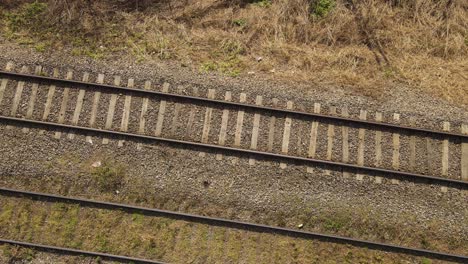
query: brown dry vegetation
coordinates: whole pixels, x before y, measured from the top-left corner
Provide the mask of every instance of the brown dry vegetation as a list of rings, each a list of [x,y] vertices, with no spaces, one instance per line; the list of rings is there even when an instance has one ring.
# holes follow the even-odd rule
[[[18,40],[22,43],[33,43],[37,51],[46,51],[50,48],[69,48],[73,55],[86,55],[96,58],[107,58],[120,53],[131,54],[139,60],[173,60],[202,71],[215,71],[234,76],[250,71],[263,72],[275,78],[302,80],[319,84],[343,85],[366,95],[379,95],[384,88],[395,82],[406,84],[456,103],[466,104],[468,97],[467,79],[468,75],[468,2],[463,0],[237,0],[180,0],[131,0],[69,1],[48,0],[39,1],[46,4],[31,13],[31,1],[3,0],[2,33],[9,38]]]

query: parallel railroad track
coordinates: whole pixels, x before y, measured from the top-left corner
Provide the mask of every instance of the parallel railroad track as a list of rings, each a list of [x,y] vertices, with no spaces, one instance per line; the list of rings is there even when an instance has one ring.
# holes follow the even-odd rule
[[[464,189],[468,189],[468,182],[459,180],[445,178],[419,174],[362,166],[337,162],[319,160],[315,159],[278,154],[238,148],[208,144],[203,143],[164,138],[146,135],[132,134],[133,133],[115,131],[61,124],[49,122],[31,120],[27,120],[19,118],[0,116],[0,120],[12,124],[18,123],[27,126],[32,126],[45,127],[54,130],[72,130],[76,132],[80,131],[82,134],[92,133],[123,138],[131,138],[142,141],[154,141],[180,145],[190,147],[196,147],[208,150],[218,150],[235,153],[240,153],[261,156],[265,158],[277,159],[289,161],[295,163],[300,163],[324,165],[339,166],[347,170],[381,174],[385,176],[399,176],[407,178],[411,180],[425,180],[441,184],[455,186]]]
[[[375,178],[375,182],[380,183],[387,177],[391,183],[398,183],[398,179],[416,180],[421,179],[464,188],[468,187],[468,126],[462,123],[460,132],[450,131],[450,124],[445,122],[443,131],[412,127],[393,123],[384,123],[381,113],[375,113],[376,122],[367,120],[367,111],[361,111],[359,119],[351,118],[344,108],[341,116],[336,116],[336,108],[331,108],[332,115],[321,114],[320,104],[315,104],[313,113],[293,110],[293,103],[288,101],[286,109],[278,108],[278,101],[273,99],[273,106],[264,106],[262,96],[257,96],[255,105],[246,103],[246,94],[240,94],[240,102],[232,102],[232,94],[227,92],[224,100],[215,99],[215,91],[210,89],[207,98],[179,93],[169,93],[169,84],[164,84],[161,91],[150,90],[151,84],[146,81],[144,90],[135,88],[134,79],[129,79],[127,87],[122,87],[120,77],[114,77],[114,85],[104,84],[104,75],[98,75],[96,83],[89,82],[89,74],[85,73],[82,81],[72,80],[73,73],[68,71],[66,80],[58,78],[58,72],[54,72],[53,77],[41,76],[41,67],[36,67],[36,75],[27,74],[27,68],[23,67],[21,73],[11,72],[12,64],[5,71],[1,71],[0,102],[1,120],[10,124],[32,125],[72,131],[67,138],[73,138],[75,133],[99,133],[104,135],[103,143],[107,145],[110,136],[119,136],[118,144],[122,145],[125,138],[153,140],[207,149],[217,152],[216,159],[222,159],[222,152],[230,151],[249,155],[249,163],[253,166],[256,157],[281,159],[281,169],[287,166],[285,162],[298,162],[308,164],[307,172],[314,172],[316,164],[330,174],[330,167],[347,177],[356,172],[356,179],[362,180],[364,175]],[[55,132],[55,137],[60,138],[63,132]],[[399,121],[400,115],[394,114],[394,121]]]
[[[107,260],[114,261],[129,263],[150,264],[164,264],[164,262],[157,261],[131,257],[104,253],[88,251],[69,248],[40,244],[14,240],[2,239],[0,237],[0,244],[8,244],[14,246],[24,247],[46,252],[51,252],[68,255],[74,255],[92,257],[96,257]]]
[[[27,198],[36,201],[43,201],[57,203],[76,204],[82,207],[87,207],[123,211],[131,213],[139,213],[144,215],[164,217],[198,223],[253,232],[267,233],[309,240],[316,240],[349,245],[383,251],[396,253],[400,253],[417,256],[422,256],[437,259],[453,261],[464,263],[468,262],[468,256],[433,251],[429,250],[413,248],[383,243],[363,240],[312,232],[301,230],[264,225],[220,218],[216,218],[149,208],[109,202],[96,201],[87,199],[75,198],[56,195],[25,191],[4,188],[0,188],[0,195],[11,197]],[[22,242],[3,239],[0,243],[8,243],[45,250],[49,249],[66,253],[90,255],[99,256],[98,253],[103,257],[116,260],[131,261],[138,263],[161,263],[154,261],[113,255],[111,254],[90,252],[56,247],[52,247],[25,242]]]

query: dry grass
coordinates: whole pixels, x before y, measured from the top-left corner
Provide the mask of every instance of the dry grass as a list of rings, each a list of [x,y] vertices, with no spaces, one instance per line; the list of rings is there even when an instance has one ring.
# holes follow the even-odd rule
[[[43,15],[53,19],[41,20],[32,28],[50,47],[72,46],[72,54],[101,58],[120,52],[133,54],[139,60],[174,60],[202,71],[217,71],[234,76],[248,71],[263,72],[275,78],[298,79],[314,83],[347,86],[365,95],[378,96],[390,83],[402,82],[449,101],[464,104],[468,101],[468,89],[466,85],[468,74],[468,2],[461,0],[388,0],[236,0],[134,1],[103,0],[90,2],[73,0],[65,1],[49,0]],[[27,23],[12,33],[12,24],[5,17],[3,31],[18,39],[32,29]],[[6,5],[12,14],[24,12],[25,6],[15,7],[8,0]],[[61,32],[60,37],[56,37],[57,31]],[[39,51],[46,49],[40,45]]]

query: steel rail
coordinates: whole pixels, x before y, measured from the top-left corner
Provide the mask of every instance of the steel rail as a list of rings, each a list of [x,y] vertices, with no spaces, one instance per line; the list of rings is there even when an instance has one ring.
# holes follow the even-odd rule
[[[60,247],[48,245],[27,242],[19,241],[4,239],[0,238],[0,244],[7,244],[36,249],[37,250],[49,252],[55,252],[70,255],[82,255],[92,257],[99,257],[103,259],[120,262],[127,263],[155,264],[164,264],[164,262],[150,260],[144,259],[125,256],[104,253],[88,251],[69,248]]]
[[[111,202],[98,201],[87,199],[62,196],[58,195],[18,190],[7,188],[0,188],[0,193],[5,196],[24,197],[29,197],[32,199],[40,199],[48,201],[56,201],[77,204],[84,206],[92,206],[98,208],[120,210],[131,212],[136,212],[149,215],[161,215],[166,217],[194,222],[239,229],[244,230],[252,230],[258,232],[264,232],[278,234],[293,237],[299,237],[307,239],[314,239],[342,244],[349,244],[354,246],[363,247],[390,252],[407,254],[421,256],[427,256],[432,258],[456,261],[464,263],[468,262],[468,256],[407,247],[397,245],[339,236],[288,228],[278,227],[221,218],[211,217],[171,211]]]
[[[91,133],[104,134],[111,136],[115,136],[124,137],[142,140],[148,140],[167,143],[213,150],[219,150],[237,153],[256,155],[272,159],[276,159],[287,160],[291,162],[312,163],[322,165],[338,166],[348,170],[359,171],[364,171],[374,173],[378,173],[385,178],[390,176],[387,174],[403,177],[440,183],[448,185],[453,185],[461,187],[463,189],[468,189],[468,181],[459,180],[434,176],[394,170],[355,165],[346,163],[322,160],[267,152],[255,150],[238,148],[195,142],[165,138],[147,135],[137,134],[126,132],[107,130],[56,123],[4,116],[0,116],[0,121],[14,122],[32,125],[53,127],[57,129],[67,129]]]
[[[447,131],[440,131],[429,129],[411,127],[402,125],[350,118],[314,113],[263,106],[236,102],[219,100],[200,97],[155,91],[104,84],[100,84],[73,80],[69,80],[52,77],[34,75],[32,74],[19,73],[4,71],[0,71],[0,75],[18,79],[32,79],[38,82],[50,82],[59,83],[65,86],[85,88],[91,87],[101,89],[105,89],[113,91],[128,92],[139,94],[145,96],[157,96],[172,99],[186,100],[195,101],[201,103],[209,103],[224,106],[247,108],[252,110],[272,112],[284,115],[291,115],[310,118],[316,118],[341,122],[345,122],[357,124],[361,126],[371,126],[378,127],[382,129],[403,130],[414,132],[447,137],[468,139],[468,135],[460,133]]]

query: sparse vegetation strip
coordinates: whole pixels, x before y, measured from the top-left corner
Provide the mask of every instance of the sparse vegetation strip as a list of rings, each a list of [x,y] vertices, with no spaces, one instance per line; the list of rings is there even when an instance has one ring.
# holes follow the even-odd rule
[[[17,190],[5,188],[0,188],[0,193],[5,196],[22,197],[47,201],[52,202],[58,202],[76,204],[83,206],[93,207],[114,210],[120,210],[149,215],[155,215],[205,224],[235,228],[245,230],[276,234],[307,239],[312,239],[369,248],[372,249],[418,256],[423,256],[438,259],[454,261],[462,263],[468,262],[468,256],[446,253],[382,243],[325,234],[271,226],[227,219],[203,216],[150,208],[108,202],[89,200],[91,199],[74,198],[57,195]],[[121,257],[121,260],[130,261],[134,261],[140,263],[161,263],[137,259],[133,260],[131,258]],[[74,252],[79,254],[79,250],[70,250],[70,254]],[[112,255],[103,254],[102,258],[106,256],[112,258]],[[10,243],[6,240],[0,240],[3,243]],[[55,248],[59,251],[62,248]],[[38,244],[38,249],[42,246]],[[115,256],[117,260],[120,256]],[[97,255],[102,253],[93,253]],[[54,249],[54,246],[49,249]]]
[[[225,101],[207,98],[148,90],[118,86],[114,85],[102,84],[57,78],[53,77],[4,71],[0,70],[0,75],[11,79],[24,80],[29,80],[34,83],[49,84],[56,84],[65,87],[80,89],[87,89],[91,88],[111,91],[113,93],[132,93],[144,96],[155,96],[175,100],[189,101],[192,103],[206,103],[215,104],[224,107],[232,107],[245,108],[251,110],[261,111],[283,115],[291,115],[306,118],[318,118],[325,121],[329,121],[344,122],[360,126],[370,126],[379,129],[384,129],[401,132],[409,132],[424,133],[425,135],[450,137],[455,138],[468,139],[468,134],[464,134],[456,132],[444,131],[413,127],[403,125],[387,123],[328,115],[294,110],[283,109],[259,105],[229,101]]]
[[[202,148],[208,150],[218,151],[221,150],[227,152],[254,155],[260,156],[264,158],[286,160],[293,163],[310,163],[323,166],[337,166],[350,171],[364,171],[368,173],[376,173],[384,177],[400,177],[407,180],[420,181],[427,181],[439,184],[466,189],[468,188],[468,181],[439,177],[387,169],[370,167],[330,161],[274,153],[216,145],[212,144],[203,143],[144,135],[110,130],[106,130],[79,126],[40,121],[4,116],[0,116],[0,121],[12,124],[19,123],[28,126],[33,126],[48,127],[55,130],[72,130],[86,134],[92,133],[95,134],[102,134],[124,138],[130,138],[142,141],[154,141],[175,144],[180,146]]]
[[[0,238],[0,244],[8,244],[23,247],[30,248],[41,251],[50,252],[54,252],[62,254],[71,255],[79,255],[86,256],[95,257],[103,259],[125,263],[151,264],[163,264],[163,262],[156,261],[143,259],[124,256],[103,253],[97,252],[87,251],[69,248],[59,247],[53,246],[27,242],[3,239]]]

